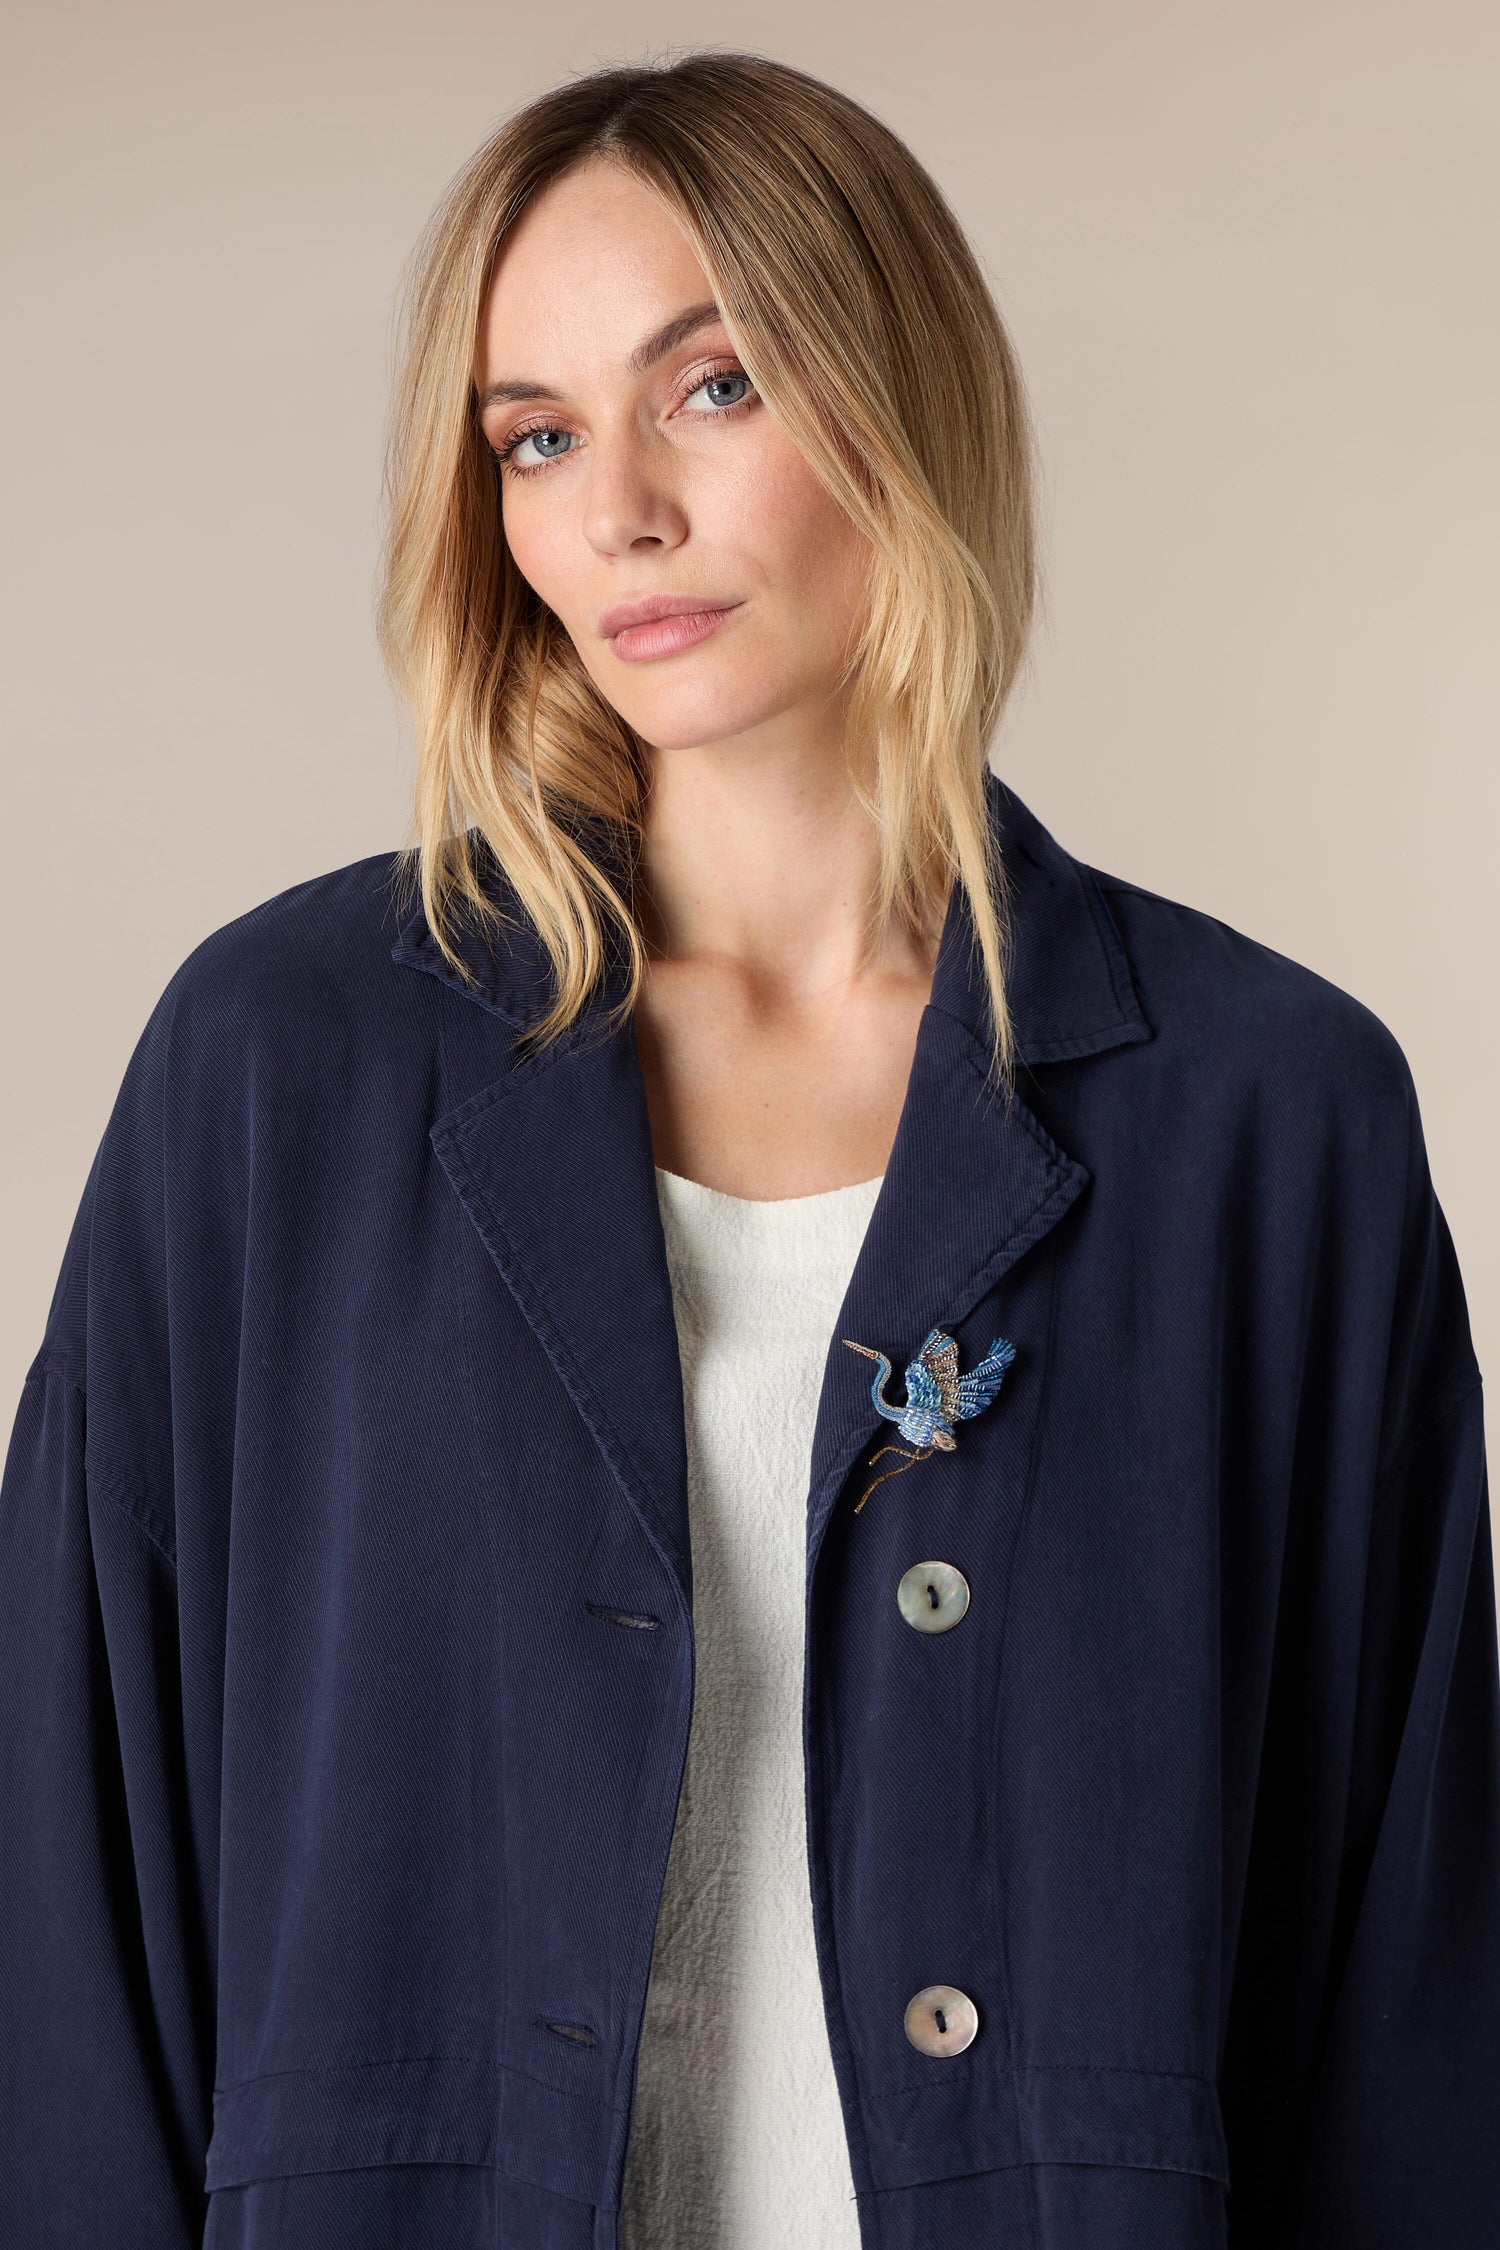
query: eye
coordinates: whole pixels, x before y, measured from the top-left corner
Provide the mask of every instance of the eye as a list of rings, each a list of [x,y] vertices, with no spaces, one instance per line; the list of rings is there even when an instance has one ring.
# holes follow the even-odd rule
[[[738,384],[749,390],[753,389],[748,374],[734,362],[712,371],[697,384],[684,401],[697,396],[703,391],[718,390]],[[721,399],[714,401],[714,410],[721,414],[745,403],[743,398],[726,400]]]
[[[514,432],[503,447],[496,449],[496,459],[502,467],[510,466],[514,474],[534,474],[550,461],[563,457],[561,451],[549,452],[544,451],[540,462],[525,462],[514,459],[520,448],[534,439],[546,443],[571,441],[571,433],[547,424],[533,424]]]

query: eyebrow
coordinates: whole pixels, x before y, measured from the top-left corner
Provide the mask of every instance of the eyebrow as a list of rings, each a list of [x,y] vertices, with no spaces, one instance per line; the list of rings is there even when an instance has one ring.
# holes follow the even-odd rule
[[[698,331],[722,319],[717,301],[709,300],[675,315],[637,345],[624,362],[628,373],[635,375],[644,374]],[[530,399],[560,400],[563,395],[540,381],[525,378],[500,380],[486,386],[479,395],[478,410],[481,414],[493,404]]]

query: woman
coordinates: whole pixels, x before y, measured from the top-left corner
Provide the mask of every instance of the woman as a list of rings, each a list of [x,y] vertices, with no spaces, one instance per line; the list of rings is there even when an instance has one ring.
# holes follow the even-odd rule
[[[383,642],[419,723],[417,844],[306,881],[216,931],[180,966],[142,1033],[94,1162],[15,1421],[4,1478],[6,2243],[230,2250],[597,2250],[808,2245],[1480,2250],[1500,2229],[1500,1701],[1479,1368],[1404,1055],[1368,1009],[1250,937],[1074,859],[985,764],[1024,650],[1034,574],[1025,398],[1006,337],[951,214],[906,149],[838,92],[759,57],[711,54],[575,80],[512,119],[460,174],[420,252],[395,421]]]

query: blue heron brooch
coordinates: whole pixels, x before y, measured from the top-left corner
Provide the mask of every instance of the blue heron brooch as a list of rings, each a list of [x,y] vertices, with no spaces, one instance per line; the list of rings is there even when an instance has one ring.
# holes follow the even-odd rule
[[[966,1375],[959,1376],[957,1340],[935,1326],[905,1370],[906,1405],[894,1406],[882,1394],[893,1365],[886,1355],[846,1338],[841,1340],[850,1348],[877,1362],[880,1370],[871,1386],[871,1400],[883,1418],[896,1422],[902,1437],[918,1450],[910,1451],[893,1443],[879,1448],[866,1465],[872,1466],[888,1451],[903,1454],[902,1466],[877,1476],[856,1505],[856,1513],[878,1484],[937,1451],[950,1452],[956,1448],[954,1423],[977,1415],[992,1402],[1016,1353],[1015,1345],[1002,1337],[993,1339],[984,1358]]]

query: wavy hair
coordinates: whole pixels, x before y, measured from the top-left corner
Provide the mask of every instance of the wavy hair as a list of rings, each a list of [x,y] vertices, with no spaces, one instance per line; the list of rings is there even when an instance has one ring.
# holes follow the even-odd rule
[[[455,942],[460,922],[501,917],[480,876],[479,846],[491,851],[551,958],[555,996],[520,1036],[543,1045],[572,1026],[617,958],[625,960],[624,1010],[634,1005],[648,958],[632,895],[650,780],[650,750],[596,689],[566,632],[517,571],[506,548],[492,454],[480,429],[474,368],[479,325],[496,260],[521,212],[561,176],[592,158],[616,161],[667,200],[699,254],[732,342],[759,393],[870,545],[867,610],[842,672],[847,770],[880,840],[868,946],[898,921],[923,938],[940,926],[956,881],[966,891],[992,1019],[991,1072],[1011,1095],[1015,1056],[1005,989],[1011,948],[1007,881],[986,808],[987,745],[1023,660],[1036,598],[1031,422],[1019,366],[975,255],[933,179],[894,133],[849,96],[782,62],[738,51],[696,50],[670,62],[604,68],[563,83],[509,117],[451,181],[408,261],[385,471],[386,522],[376,629],[383,658],[416,723],[413,818],[394,870],[458,975],[472,975]]]

